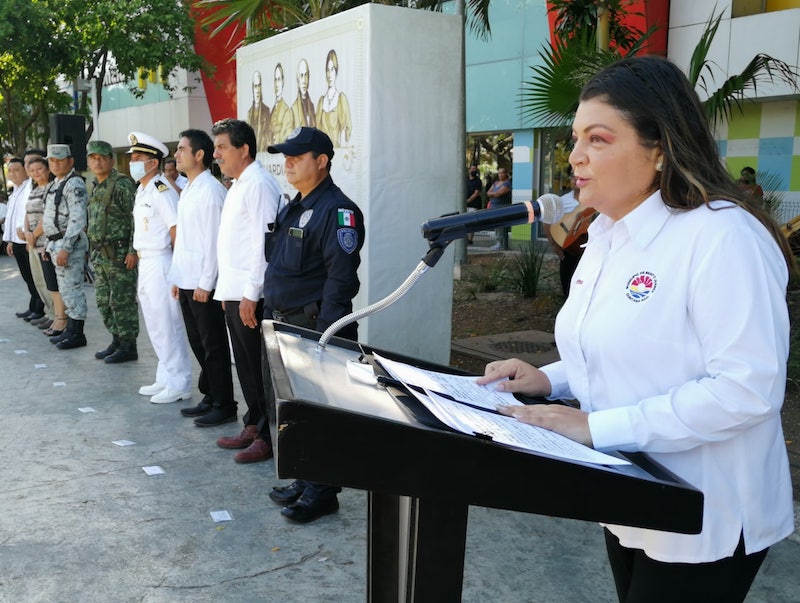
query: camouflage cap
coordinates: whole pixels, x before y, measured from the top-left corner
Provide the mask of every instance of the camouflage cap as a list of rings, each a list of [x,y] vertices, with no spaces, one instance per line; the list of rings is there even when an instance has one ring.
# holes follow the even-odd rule
[[[47,159],[66,159],[73,156],[72,155],[70,146],[66,144],[52,144],[47,146]]]
[[[108,142],[97,140],[91,140],[87,145],[87,157],[93,154],[103,155],[108,156],[113,156],[113,151],[112,147]]]

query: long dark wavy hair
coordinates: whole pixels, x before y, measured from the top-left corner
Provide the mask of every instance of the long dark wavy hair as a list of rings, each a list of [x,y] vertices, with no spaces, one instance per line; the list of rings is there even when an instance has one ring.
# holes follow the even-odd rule
[[[582,90],[580,101],[598,99],[615,108],[637,132],[641,143],[646,147],[661,149],[664,158],[662,171],[657,174],[654,188],[660,188],[663,201],[668,207],[680,210],[690,210],[714,200],[728,200],[738,205],[756,217],[770,232],[781,249],[790,272],[796,273],[795,258],[777,223],[747,192],[740,189],[723,164],[704,110],[698,96],[683,72],[669,60],[659,57],[648,56],[625,58],[609,66],[594,76]]]

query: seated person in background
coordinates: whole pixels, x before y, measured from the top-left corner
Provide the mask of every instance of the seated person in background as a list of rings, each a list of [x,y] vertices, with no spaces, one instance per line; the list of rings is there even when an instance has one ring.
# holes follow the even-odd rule
[[[761,186],[756,183],[756,172],[752,167],[746,166],[741,170],[738,182],[741,188],[749,192],[759,201],[763,201],[764,192]]]

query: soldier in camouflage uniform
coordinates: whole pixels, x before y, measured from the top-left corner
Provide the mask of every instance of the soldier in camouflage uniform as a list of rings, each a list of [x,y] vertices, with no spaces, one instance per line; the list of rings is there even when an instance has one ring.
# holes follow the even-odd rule
[[[90,248],[90,257],[95,270],[95,286],[97,306],[104,324],[112,336],[112,341],[107,348],[96,353],[95,357],[109,364],[124,362],[138,359],[136,341],[139,330],[138,305],[136,294],[138,257],[133,247],[133,208],[137,186],[132,179],[114,169],[114,157],[111,145],[103,141],[90,141],[87,146],[88,167],[94,175],[89,180],[88,227],[87,231]]]
[[[47,157],[51,172],[56,178],[47,191],[42,222],[43,229],[48,241],[46,249],[55,266],[59,289],[66,308],[68,324],[61,334],[50,339],[60,350],[86,346],[87,342],[84,333],[84,324],[87,314],[86,297],[83,288],[84,267],[88,244],[85,232],[87,197],[84,179],[73,169],[74,161],[69,145],[63,144],[48,145]]]

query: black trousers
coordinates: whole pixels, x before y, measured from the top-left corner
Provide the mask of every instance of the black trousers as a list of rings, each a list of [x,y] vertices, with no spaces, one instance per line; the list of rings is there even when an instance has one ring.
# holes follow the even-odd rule
[[[736,603],[743,602],[757,573],[767,554],[769,548],[749,555],[745,554],[743,537],[741,538],[733,556],[713,562],[693,564],[660,562],[649,558],[640,550],[622,547],[616,537],[606,529],[605,536],[608,555],[620,603]]]
[[[233,387],[230,357],[224,313],[220,302],[211,298],[205,303],[194,301],[193,290],[179,289],[179,301],[189,344],[201,368],[198,386],[200,392],[211,398],[214,407],[235,410],[236,404],[233,398]]]
[[[225,317],[228,327],[239,381],[248,409],[243,418],[244,425],[254,425],[258,427],[259,436],[270,444],[271,440],[267,421],[263,419],[266,406],[264,388],[261,370],[261,332],[260,328],[252,329],[242,323],[239,313],[239,301],[225,301]],[[263,313],[263,299],[258,302],[255,315],[257,320]]]
[[[13,254],[18,266],[21,275],[26,285],[30,295],[28,309],[32,312],[44,314],[44,304],[39,295],[36,289],[31,270],[29,257],[26,244],[16,243],[12,243]]]
[[[54,260],[47,253],[43,253],[41,265],[44,278],[47,289],[50,292],[59,292],[55,269]]]

